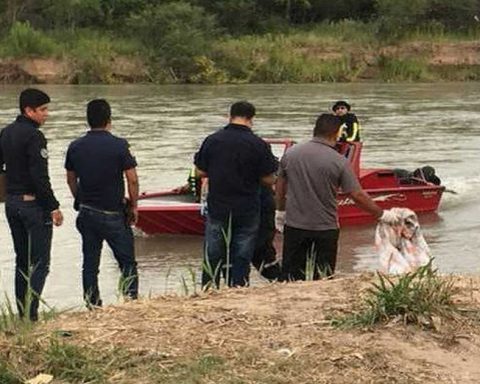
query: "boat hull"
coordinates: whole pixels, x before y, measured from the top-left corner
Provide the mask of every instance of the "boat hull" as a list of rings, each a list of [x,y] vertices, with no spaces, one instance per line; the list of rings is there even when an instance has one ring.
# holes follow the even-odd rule
[[[181,195],[169,191],[162,193],[143,195],[140,201],[137,227],[147,234],[180,234],[203,235],[205,222],[200,213],[200,204],[180,202],[175,203],[175,199],[181,199],[189,196]],[[418,213],[435,212],[438,208],[444,188],[443,186],[416,186],[396,188],[376,189],[366,189],[366,191],[381,208],[388,209],[395,207],[402,207],[409,208]],[[340,193],[337,198],[339,219],[340,226],[346,226],[371,223],[375,221],[374,217],[361,209],[346,195]],[[166,203],[170,198],[172,202]]]

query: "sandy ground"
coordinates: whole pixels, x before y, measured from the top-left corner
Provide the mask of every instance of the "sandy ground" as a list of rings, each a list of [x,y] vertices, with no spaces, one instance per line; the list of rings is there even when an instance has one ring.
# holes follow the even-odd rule
[[[343,276],[327,281],[275,284],[259,288],[231,289],[188,297],[163,297],[119,305],[88,313],[65,314],[55,321],[46,324],[41,332],[68,331],[72,342],[100,348],[119,347],[135,351],[141,356],[157,356],[157,368],[168,372],[177,362],[212,355],[224,359],[226,366],[222,372],[193,382],[204,383],[422,383],[480,383],[480,321],[443,321],[439,319],[434,330],[395,322],[368,329],[340,329],[332,327],[330,319],[357,309],[361,297],[374,278],[369,274],[351,276]],[[480,278],[458,278],[454,278],[461,293],[455,298],[461,308],[480,309]],[[111,382],[131,383],[148,382],[136,379],[131,381],[121,375]]]

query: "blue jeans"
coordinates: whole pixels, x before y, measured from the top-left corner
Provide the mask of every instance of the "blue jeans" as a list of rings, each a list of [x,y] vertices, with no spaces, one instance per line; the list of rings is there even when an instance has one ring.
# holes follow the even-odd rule
[[[121,271],[121,282],[120,286],[123,294],[133,299],[138,298],[138,280],[137,265],[134,254],[134,241],[132,229],[127,224],[124,212],[112,213],[106,213],[98,210],[88,209],[82,207],[76,221],[77,227],[82,237],[83,265],[82,277],[84,297],[88,307],[102,305],[98,285],[98,278],[101,250],[104,239],[112,250]]]
[[[253,257],[260,218],[259,213],[248,216],[238,216],[232,215],[224,220],[220,220],[207,216],[205,235],[205,244],[204,261],[202,277],[202,286],[207,289],[213,282],[217,288],[220,283],[220,275],[222,274],[226,280],[229,286],[243,286],[247,285],[249,281],[250,263]],[[230,232],[230,239],[227,238]]]
[[[52,222],[50,213],[46,211],[35,201],[23,201],[23,196],[9,195],[6,201],[6,214],[13,240],[16,255],[15,280],[15,288],[16,302],[19,314],[22,318],[26,315],[33,321],[38,320],[38,312],[39,302],[49,271],[52,234]]]

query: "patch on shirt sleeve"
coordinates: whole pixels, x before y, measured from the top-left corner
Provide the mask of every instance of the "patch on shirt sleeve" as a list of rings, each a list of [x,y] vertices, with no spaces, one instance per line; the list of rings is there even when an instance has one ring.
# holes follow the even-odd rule
[[[40,154],[42,158],[47,159],[48,159],[48,150],[46,148],[42,148],[40,151]]]

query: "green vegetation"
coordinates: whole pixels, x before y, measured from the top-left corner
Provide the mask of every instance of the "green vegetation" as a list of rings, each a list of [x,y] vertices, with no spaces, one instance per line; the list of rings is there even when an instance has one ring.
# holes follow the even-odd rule
[[[411,58],[396,54],[385,55],[380,49],[389,44],[404,44],[410,41],[429,43],[443,41],[473,41],[480,36],[480,0],[341,0],[333,2],[325,0],[168,0],[160,2],[152,0],[61,0],[11,1],[0,0],[0,58],[48,57],[66,61],[71,72],[66,75],[67,81],[73,83],[114,83],[124,81],[151,81],[161,83],[234,83],[257,82],[271,83],[288,82],[353,81],[364,78],[373,78],[389,81],[478,80],[478,68],[464,66],[459,75],[456,66],[432,68],[427,57]],[[134,66],[130,70],[131,76],[118,75],[118,59],[140,62],[140,69]]]
[[[334,320],[334,325],[345,326],[372,326],[378,323],[384,323],[396,319],[406,324],[410,323],[422,325],[432,325],[435,317],[451,318],[458,313],[458,309],[454,302],[453,297],[457,293],[452,280],[441,278],[437,270],[432,268],[431,261],[428,265],[421,267],[415,271],[395,278],[378,273],[379,283],[372,283],[372,287],[368,289],[361,311],[352,315],[348,315],[342,318]]]

